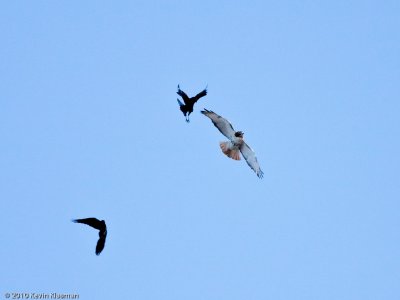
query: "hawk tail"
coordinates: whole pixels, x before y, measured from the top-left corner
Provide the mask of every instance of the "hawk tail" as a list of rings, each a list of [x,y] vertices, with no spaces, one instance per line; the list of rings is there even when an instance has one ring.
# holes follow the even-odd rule
[[[230,142],[229,141],[227,142],[220,142],[220,147],[223,153],[227,156],[235,160],[239,160],[241,159],[240,154],[240,150],[238,149],[235,150],[230,148],[229,146]]]

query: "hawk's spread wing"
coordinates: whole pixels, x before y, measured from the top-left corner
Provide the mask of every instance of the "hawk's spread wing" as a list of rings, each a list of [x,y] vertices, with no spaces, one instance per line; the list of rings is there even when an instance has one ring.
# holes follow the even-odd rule
[[[263,174],[262,170],[261,170],[254,152],[244,141],[240,148],[240,150],[247,163],[255,172],[259,178],[263,178]]]
[[[182,98],[186,105],[187,103],[188,105],[189,100],[190,102],[189,98],[185,92],[180,89],[179,85],[178,84],[178,89],[177,94],[182,97]]]
[[[224,118],[213,112],[206,109],[204,109],[201,113],[210,118],[215,127],[225,136],[229,139],[232,140],[234,139],[235,130],[233,128],[230,122]]]

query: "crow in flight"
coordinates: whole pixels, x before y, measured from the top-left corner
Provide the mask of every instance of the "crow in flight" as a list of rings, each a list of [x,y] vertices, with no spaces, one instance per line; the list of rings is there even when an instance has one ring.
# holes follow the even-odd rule
[[[177,94],[183,98],[184,104],[178,99],[177,100],[180,107],[180,109],[186,118],[186,122],[190,122],[189,117],[189,116],[193,111],[194,104],[202,97],[206,96],[207,94],[207,87],[202,91],[195,96],[190,98],[188,97],[186,93],[182,91],[178,84],[178,89]]]
[[[82,219],[77,219],[71,220],[75,223],[80,223],[88,225],[94,228],[99,230],[99,239],[96,246],[96,255],[100,254],[104,248],[107,234],[107,229],[106,224],[104,220],[101,220],[101,221],[96,218],[86,218]]]
[[[259,178],[263,178],[263,172],[260,167],[254,152],[244,141],[243,138],[244,133],[241,131],[235,131],[232,126],[230,122],[226,119],[217,114],[210,110],[204,109],[201,113],[210,118],[215,127],[225,136],[230,140],[225,142],[220,142],[220,147],[223,153],[227,156],[235,160],[241,160],[240,153],[242,154],[250,168],[254,171]]]

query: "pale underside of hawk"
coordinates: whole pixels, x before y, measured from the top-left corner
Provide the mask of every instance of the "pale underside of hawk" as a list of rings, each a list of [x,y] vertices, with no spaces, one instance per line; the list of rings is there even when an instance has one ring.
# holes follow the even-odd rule
[[[230,122],[224,118],[210,110],[204,109],[201,113],[210,118],[215,127],[225,136],[230,140],[225,142],[220,142],[220,146],[223,153],[229,157],[235,160],[240,160],[240,152],[244,158],[251,169],[253,169],[256,174],[259,178],[263,178],[263,173],[260,167],[254,152],[243,140],[243,132],[234,130]]]

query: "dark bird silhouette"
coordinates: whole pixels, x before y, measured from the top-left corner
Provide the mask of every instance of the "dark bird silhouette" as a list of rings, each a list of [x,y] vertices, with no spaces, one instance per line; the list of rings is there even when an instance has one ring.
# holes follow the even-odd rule
[[[206,96],[207,94],[207,87],[202,91],[195,96],[190,98],[188,97],[186,93],[182,91],[178,84],[178,89],[177,94],[183,98],[184,104],[178,99],[177,100],[180,107],[180,109],[186,118],[186,122],[190,122],[189,117],[189,116],[193,111],[194,104],[202,97]]]
[[[99,230],[99,239],[96,246],[96,255],[100,254],[104,248],[107,234],[107,229],[106,224],[104,220],[101,220],[101,221],[96,218],[86,218],[82,219],[77,219],[71,220],[75,223],[80,223],[88,225],[98,230]]]

